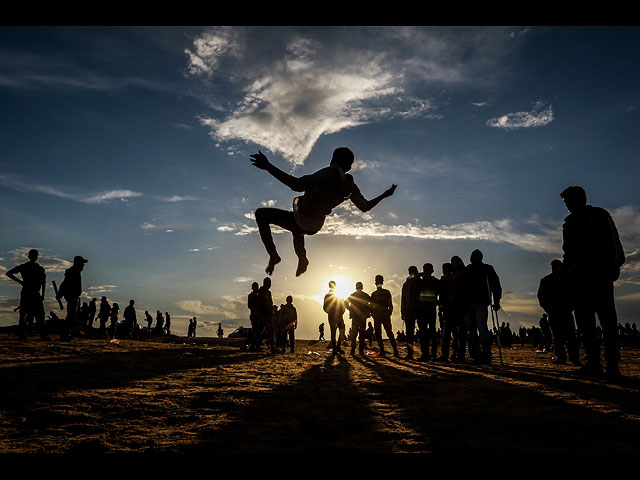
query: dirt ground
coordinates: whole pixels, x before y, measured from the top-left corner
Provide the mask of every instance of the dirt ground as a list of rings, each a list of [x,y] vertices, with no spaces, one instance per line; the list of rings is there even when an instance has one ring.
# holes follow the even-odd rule
[[[75,453],[125,452],[147,453],[170,452],[208,453],[245,452],[257,453],[352,452],[372,453],[415,452],[451,453],[455,452],[500,453],[519,452],[636,453],[640,446],[640,350],[622,350],[621,369],[625,378],[617,384],[580,377],[573,366],[553,366],[551,353],[536,353],[530,345],[503,350],[504,367],[500,365],[496,351],[494,366],[425,363],[375,355],[376,349],[368,349],[366,356],[330,356],[327,342],[297,341],[296,353],[241,352],[236,342],[208,338],[190,339],[175,337],[171,342],[75,339],[68,343],[32,339],[20,342],[14,335],[0,334],[0,453],[70,452]]]

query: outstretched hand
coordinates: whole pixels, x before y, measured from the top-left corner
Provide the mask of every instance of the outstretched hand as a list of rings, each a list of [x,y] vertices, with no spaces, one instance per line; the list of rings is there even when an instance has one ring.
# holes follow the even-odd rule
[[[389,189],[385,191],[383,195],[386,197],[392,196],[395,191],[397,187],[397,185],[396,184],[392,184],[392,185]]]
[[[269,162],[266,156],[259,150],[258,153],[250,155],[252,164],[256,167],[260,169],[266,170],[269,164]]]

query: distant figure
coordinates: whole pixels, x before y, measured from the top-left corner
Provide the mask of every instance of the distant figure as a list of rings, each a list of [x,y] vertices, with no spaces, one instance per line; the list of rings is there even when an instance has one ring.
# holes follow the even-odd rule
[[[352,337],[350,338],[351,354],[355,356],[356,343],[356,339],[359,339],[359,355],[365,355],[366,339],[366,319],[371,315],[370,297],[367,293],[363,291],[363,286],[362,282],[357,282],[355,286],[356,290],[346,299],[346,307],[350,313],[349,315],[352,321],[351,327],[352,331]]]
[[[586,375],[601,375],[602,369],[600,362],[600,347],[597,341],[596,314],[602,328],[605,345],[606,373],[609,380],[615,381],[621,376],[618,365],[620,348],[617,327],[617,317],[614,298],[614,283],[619,277],[621,268],[625,261],[625,256],[614,221],[605,209],[588,205],[586,193],[582,187],[572,186],[565,189],[561,194],[567,209],[570,213],[565,219],[563,226],[563,245],[564,257],[561,275],[568,284],[577,324],[582,333],[587,363],[580,371]]]
[[[335,295],[335,289],[336,283],[333,281],[329,281],[329,292],[325,295],[323,303],[323,310],[327,313],[330,330],[331,340],[332,355],[343,354],[344,352],[341,347],[344,340],[346,327],[344,322],[343,315],[346,309],[344,300]],[[336,341],[336,331],[340,332]]]
[[[46,286],[46,276],[45,269],[37,263],[39,252],[35,249],[31,249],[28,253],[28,257],[29,261],[13,268],[6,272],[6,276],[18,283],[22,286],[20,295],[19,314],[19,339],[27,340],[27,319],[32,316],[36,318],[36,323],[40,328],[40,333],[41,339],[48,339],[46,334],[45,321],[44,301]],[[22,279],[18,279],[14,274],[21,273]]]
[[[135,307],[135,301],[130,299],[129,305],[124,309],[123,316],[123,329],[125,332],[125,336],[130,337],[132,336],[134,331],[137,324],[136,312]]]
[[[150,333],[151,331],[152,324],[153,322],[153,318],[149,313],[148,311],[145,311],[145,319],[147,323],[147,329]]]
[[[109,318],[111,310],[111,306],[108,302],[106,296],[102,296],[98,314],[99,324],[99,333],[102,335],[107,336],[106,328],[106,324]]]
[[[160,335],[164,334],[164,319],[162,314],[158,309],[156,316],[156,320],[155,333]]]
[[[193,336],[193,319],[189,319],[189,323],[188,328],[187,337],[190,338]]]
[[[473,250],[470,259],[471,263],[464,268],[460,275],[461,299],[465,308],[465,321],[467,325],[467,331],[470,355],[476,364],[491,364],[492,336],[488,328],[488,312],[487,307],[491,306],[496,311],[500,310],[500,302],[502,295],[502,290],[498,276],[493,266],[483,263],[483,253],[479,250]]]
[[[165,312],[165,330],[167,335],[170,335],[171,333],[171,320],[169,312]]]
[[[219,339],[222,339],[223,337],[224,331],[220,322],[217,331],[217,335]]]
[[[115,302],[112,305],[110,317],[111,323],[110,325],[111,333],[112,338],[116,338],[117,329],[119,313],[119,304]]]
[[[71,340],[70,329],[76,318],[79,306],[79,302],[82,291],[82,281],[81,274],[85,264],[89,261],[80,256],[75,256],[72,266],[65,271],[65,276],[59,288],[57,299],[64,297],[67,304],[67,313],[61,333],[60,340],[65,341]]]
[[[391,317],[393,310],[392,296],[389,290],[383,288],[384,280],[383,275],[376,275],[375,280],[376,290],[370,294],[371,302],[371,314],[374,321],[374,332],[379,348],[379,356],[386,357],[382,335],[382,329],[384,329],[394,352],[394,357],[399,357],[399,353],[392,329]]]
[[[355,183],[353,177],[347,173],[352,167],[354,160],[354,153],[344,146],[334,150],[330,166],[309,175],[295,177],[284,172],[271,164],[262,152],[251,155],[253,165],[260,169],[265,170],[281,182],[296,192],[305,192],[302,196],[296,197],[293,202],[293,212],[272,208],[257,208],[255,215],[261,238],[270,258],[265,271],[270,276],[281,259],[277,252],[270,230],[270,225],[276,225],[292,232],[294,248],[298,261],[296,276],[300,275],[306,271],[309,263],[304,245],[304,235],[314,235],[322,228],[325,218],[337,206],[349,198],[363,212],[371,210],[383,199],[392,195],[398,186],[394,185],[386,191],[372,200],[366,200]]]
[[[424,361],[437,359],[437,354],[438,340],[436,330],[437,308],[440,287],[438,279],[432,276],[434,269],[432,263],[425,263],[423,266],[423,272],[420,279],[419,284],[418,317],[419,338],[422,352],[421,356],[419,360]],[[429,343],[431,343],[431,354],[429,354]]]
[[[410,360],[413,359],[413,346],[415,339],[415,327],[419,312],[420,278],[418,270],[416,266],[410,266],[408,269],[408,276],[402,287],[401,300],[401,317],[405,324],[406,330],[405,336],[407,344],[407,354],[405,358]]]
[[[83,329],[85,329],[88,327],[89,315],[89,307],[87,302],[82,302],[82,305],[79,310],[79,315],[80,323]]]
[[[373,341],[375,334],[375,330],[371,321],[369,321],[367,325],[367,328],[365,332],[365,337],[369,342],[369,347],[373,349]]]
[[[283,332],[285,341],[285,350],[286,348],[286,342],[288,338],[290,353],[294,353],[295,349],[295,330],[297,327],[298,320],[296,308],[293,304],[293,297],[290,295],[286,297],[286,304],[282,305],[280,311],[279,320],[280,330]]]
[[[246,350],[252,343],[252,337],[257,333],[259,325],[259,293],[258,295],[259,285],[257,282],[253,282],[251,286],[251,291],[248,295],[247,300],[247,306],[250,312],[249,318],[251,326],[251,334],[246,337],[241,347],[242,350]]]
[[[539,325],[542,336],[542,340],[540,346],[540,351],[546,353],[552,351],[553,338],[547,313],[543,313],[539,321]]]
[[[89,312],[88,323],[88,327],[92,328],[93,326],[93,322],[94,322],[97,311],[97,306],[96,304],[97,300],[96,298],[92,298],[92,299],[89,303]]]
[[[554,364],[566,364],[568,351],[570,361],[575,365],[580,364],[574,321],[569,294],[561,279],[562,260],[554,259],[551,263],[551,273],[540,280],[537,296],[540,305],[548,315],[553,336],[554,350],[556,357]]]
[[[324,333],[324,323],[321,323],[319,326],[319,337],[318,341],[323,341],[325,340]]]
[[[194,337],[194,339],[197,335],[197,319],[194,315],[193,320],[193,324],[192,337]]]

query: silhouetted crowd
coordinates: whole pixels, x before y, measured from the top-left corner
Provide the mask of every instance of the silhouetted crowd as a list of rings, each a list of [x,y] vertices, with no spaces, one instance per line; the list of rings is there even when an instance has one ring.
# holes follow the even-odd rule
[[[252,290],[248,296],[247,305],[250,311],[251,330],[240,349],[251,351],[262,351],[262,342],[265,342],[272,353],[280,352],[284,353],[288,348],[291,353],[295,353],[295,332],[298,322],[297,311],[294,305],[292,296],[286,296],[286,304],[281,304],[279,309],[273,302],[271,291],[271,278],[265,277],[261,287],[256,281],[251,285]]]
[[[155,326],[149,312],[145,311],[146,328],[138,323],[134,300],[130,300],[120,319],[120,308],[117,302],[110,304],[106,296],[102,296],[99,305],[96,298],[81,303],[82,285],[81,272],[88,261],[80,256],[76,256],[72,266],[65,271],[64,279],[59,288],[52,281],[55,291],[55,298],[63,310],[62,298],[66,301],[66,318],[60,318],[54,311],[50,312],[49,317],[45,319],[44,301],[46,286],[46,273],[44,268],[37,263],[39,252],[35,249],[31,249],[28,254],[29,261],[8,271],[6,275],[22,285],[20,305],[14,310],[19,311],[18,334],[20,338],[25,339],[37,330],[42,339],[50,339],[48,332],[59,332],[61,341],[69,341],[72,337],[72,328],[76,328],[89,335],[94,334],[98,337],[107,339],[124,338],[134,339],[149,336],[171,335],[171,317],[169,312],[156,311]],[[188,336],[195,337],[197,321],[195,316],[190,321]],[[15,277],[15,273],[20,273],[22,278]]]
[[[474,249],[467,266],[458,255],[442,265],[442,276],[435,279],[432,263],[424,263],[421,273],[416,266],[410,266],[401,293],[401,317],[405,327],[395,339],[391,324],[393,306],[391,293],[383,287],[384,279],[380,274],[375,277],[376,290],[369,294],[365,293],[361,282],[356,283],[356,290],[345,300],[335,294],[335,282],[331,282],[322,306],[328,317],[332,354],[343,354],[342,345],[349,341],[351,353],[364,355],[367,339],[372,345],[374,337],[378,344],[380,356],[386,356],[381,335],[386,332],[395,356],[399,356],[397,341],[407,342],[407,359],[413,359],[417,333],[421,361],[465,362],[467,354],[475,364],[492,363],[492,346],[497,343],[502,363],[501,346],[510,347],[514,342],[529,343],[542,352],[554,352],[558,364],[571,363],[582,366],[580,373],[590,376],[604,375],[600,360],[600,346],[605,345],[606,377],[615,381],[619,376],[620,348],[638,348],[640,342],[636,325],[618,323],[614,298],[614,283],[619,277],[625,256],[614,221],[606,210],[588,205],[585,190],[578,186],[565,188],[561,195],[569,214],[562,225],[564,258],[551,261],[551,273],[540,280],[537,297],[544,312],[538,327],[520,328],[518,334],[512,332],[508,323],[500,324],[498,317],[502,292],[499,277],[492,266],[483,262],[483,252]],[[67,269],[59,289],[54,281],[55,297],[62,309],[62,298],[66,301],[66,316],[63,321],[53,312],[45,323],[44,301],[46,286],[46,272],[38,262],[38,251],[33,249],[28,253],[29,261],[6,272],[7,276],[22,286],[19,309],[19,336],[24,339],[36,326],[42,338],[47,338],[47,324],[58,327],[61,340],[70,340],[72,324],[107,338],[136,338],[142,335],[171,335],[171,319],[169,313],[156,312],[154,328],[152,315],[145,311],[146,329],[137,322],[134,300],[123,310],[121,322],[118,302],[110,305],[104,295],[97,306],[97,299],[80,303],[82,288],[81,275],[87,260],[80,256],[74,257],[73,265]],[[251,333],[241,347],[246,350],[259,351],[264,341],[271,352],[295,351],[295,331],[299,320],[291,295],[278,309],[271,296],[271,279],[266,277],[261,287],[254,281],[247,305],[250,311]],[[197,321],[195,317],[189,321],[188,337],[195,337]],[[348,338],[343,315],[348,309],[351,325]],[[584,347],[584,367],[579,356],[579,345]],[[324,323],[319,330],[320,339],[324,339]],[[377,198],[374,203],[389,196],[388,192]],[[221,323],[217,332],[220,339],[223,334]],[[487,324],[490,312],[493,327]]]

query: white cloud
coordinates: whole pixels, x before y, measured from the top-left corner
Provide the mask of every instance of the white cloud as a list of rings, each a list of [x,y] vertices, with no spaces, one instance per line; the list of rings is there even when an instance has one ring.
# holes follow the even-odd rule
[[[285,52],[274,51],[258,65],[253,64],[236,69],[244,75],[236,79],[244,86],[242,97],[224,118],[200,117],[201,123],[210,128],[210,134],[216,142],[239,140],[258,144],[275,153],[280,154],[294,166],[301,165],[320,136],[388,118],[407,118],[434,115],[434,107],[430,100],[413,96],[404,87],[403,64],[390,65],[396,61],[391,53],[373,49],[361,38],[362,48],[351,44],[336,45],[297,35],[287,43]],[[221,54],[214,53],[209,63],[199,54],[193,68],[199,72],[214,72]],[[215,35],[214,45],[225,44],[224,40]],[[197,39],[198,45],[212,35],[206,34]],[[432,69],[440,71],[440,65],[435,61]],[[189,51],[190,60],[194,59],[193,52]],[[222,49],[211,48],[216,53]]]
[[[536,102],[530,112],[520,112],[510,113],[503,116],[491,119],[486,122],[486,126],[505,129],[509,130],[514,129],[536,127],[546,125],[553,121],[554,117],[551,105],[546,106],[543,102]]]
[[[46,273],[58,273],[63,272],[72,266],[73,262],[48,255],[46,249],[36,247],[21,247],[10,252],[12,255],[11,263],[12,262],[14,266],[24,263],[28,261],[28,252],[33,248],[35,248],[39,253],[38,263],[45,268]]]
[[[161,201],[168,202],[172,203],[184,201],[193,201],[198,200],[198,197],[197,197],[190,195],[186,195],[182,196],[178,195],[173,195],[168,197],[160,196],[156,197]]]
[[[241,283],[252,282],[255,280],[249,277],[235,277],[233,281],[237,283]]]
[[[277,201],[275,200],[267,200],[265,201],[261,201],[260,204],[261,206],[266,207],[273,207],[276,205]]]
[[[142,193],[133,191],[128,189],[116,189],[104,191],[96,194],[84,194],[70,193],[52,186],[37,184],[32,184],[25,182],[18,177],[12,175],[2,174],[0,177],[0,185],[17,191],[41,193],[44,194],[90,204],[104,203],[110,200],[117,199],[121,200],[131,198],[142,197]]]
[[[241,49],[241,45],[237,31],[228,27],[222,27],[209,30],[195,39],[193,43],[193,51],[189,49],[184,49],[189,61],[188,65],[188,69],[191,74],[205,74],[210,75],[215,71],[221,58],[226,55],[239,55]]]

